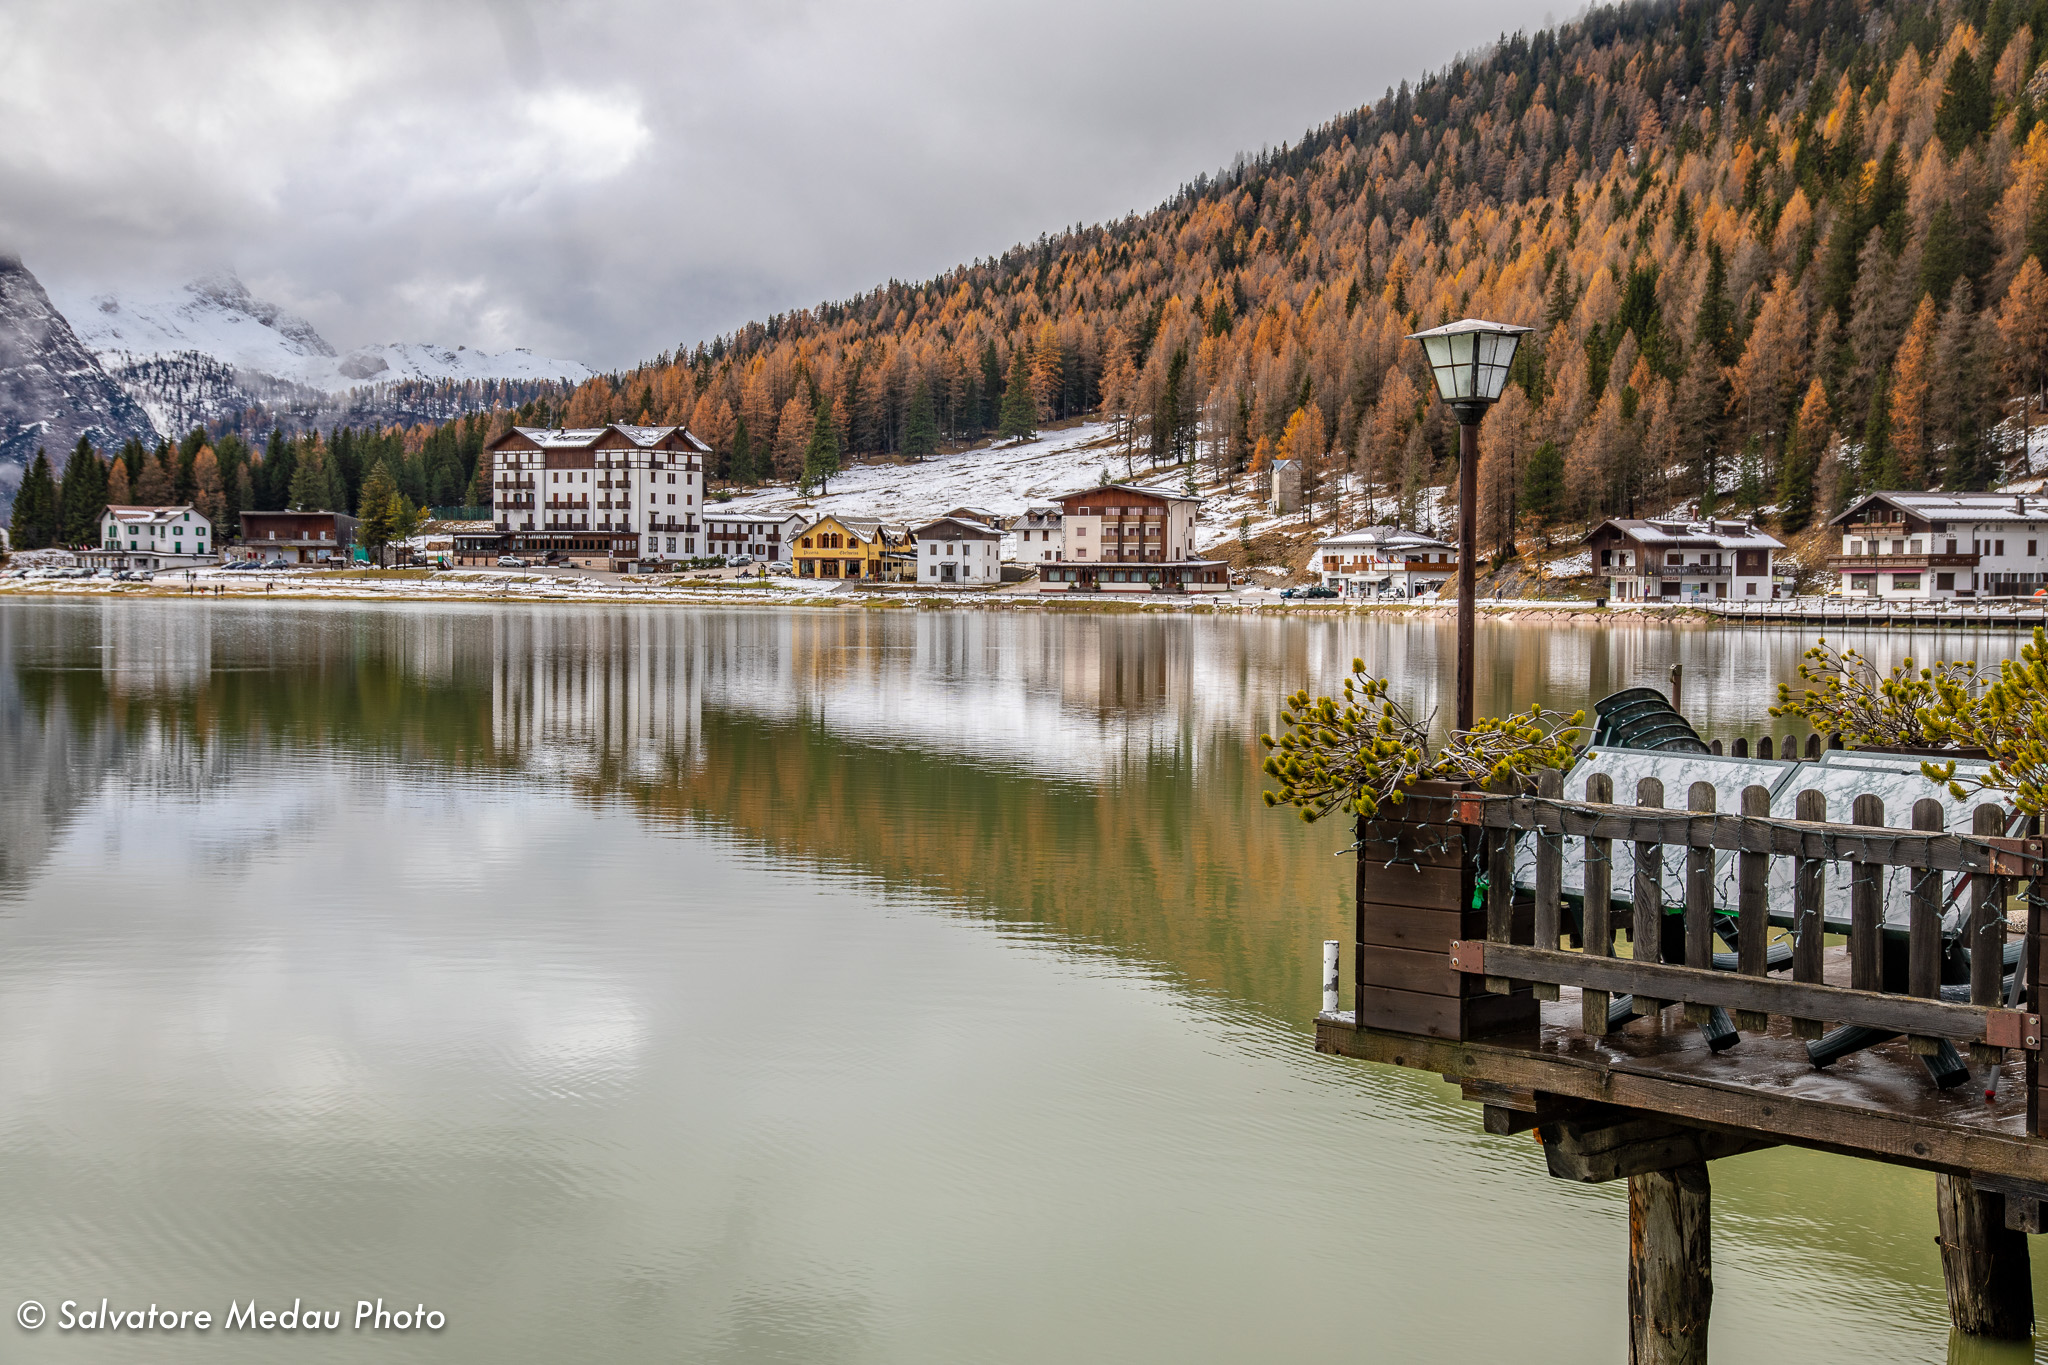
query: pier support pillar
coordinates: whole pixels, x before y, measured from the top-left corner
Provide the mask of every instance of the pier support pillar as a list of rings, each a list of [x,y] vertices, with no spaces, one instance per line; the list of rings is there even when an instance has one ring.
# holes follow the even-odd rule
[[[1628,1177],[1630,1365],[1705,1365],[1712,1294],[1709,1177],[1704,1160]]]
[[[2026,1340],[2032,1336],[2034,1313],[2033,1292],[2027,1234],[2006,1227],[2005,1195],[1976,1188],[1969,1177],[1938,1174],[1935,1178],[1940,1247],[1952,1324],[1961,1333],[2007,1340]]]

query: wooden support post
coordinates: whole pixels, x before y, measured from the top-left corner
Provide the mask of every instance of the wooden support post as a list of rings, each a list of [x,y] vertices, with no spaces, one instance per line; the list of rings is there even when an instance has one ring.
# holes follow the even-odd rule
[[[1709,1321],[1712,1297],[1709,1176],[1705,1162],[1629,1177],[1629,1255],[1630,1365],[1706,1365]]]
[[[1590,956],[1613,957],[1613,929],[1611,917],[1611,838],[1586,838],[1583,861],[1584,890],[1583,903],[1583,952]],[[1590,1035],[1607,1035],[1610,993],[1588,989],[1582,992],[1582,1030]],[[1586,801],[1610,805],[1613,801],[1612,777],[1597,772],[1587,779]]]
[[[1824,859],[1797,859],[1794,866],[1794,980],[1815,985],[1823,981],[1825,875]],[[1806,821],[1824,822],[1827,818],[1825,794],[1809,789],[1797,794],[1794,818]],[[1817,1019],[1796,1018],[1791,1021],[1794,1036],[1811,1040],[1824,1036],[1825,1022]]]
[[[2034,1308],[2027,1234],[2006,1227],[2004,1194],[1976,1189],[1968,1176],[1936,1174],[1936,1191],[1940,1249],[1952,1322],[1958,1332],[2007,1340],[2026,1340],[2032,1336]]]
[[[1940,983],[1942,874],[1934,869],[1915,869],[1909,892],[1909,994],[1924,998],[1938,998]],[[1938,831],[1945,828],[1946,818],[1942,802],[1925,797],[1913,804],[1912,821],[1914,829]],[[1914,1034],[1909,1037],[1909,1047],[1916,1055],[1933,1056],[1940,1054],[1942,1039]]]
[[[1538,947],[1555,950],[1559,946],[1562,890],[1562,836],[1552,836],[1539,830],[1531,836],[1535,841],[1534,910],[1535,942]],[[1538,797],[1556,800],[1562,796],[1562,774],[1553,769],[1546,769],[1538,777]],[[1560,996],[1559,986],[1543,982],[1532,987],[1538,1000],[1557,1001]]]
[[[2036,874],[2028,882],[2028,919],[2022,959],[2029,1010],[2038,1014],[2048,999],[2041,987],[2043,967],[2048,967],[2048,878]],[[2023,1053],[2027,1091],[2027,1131],[2030,1136],[2048,1136],[2048,1114],[2044,1114],[2040,1089],[2040,1049],[2029,1048]],[[2038,834],[2038,817],[2029,825]]]
[[[1882,941],[1881,900],[1883,867],[1870,863],[1857,863],[1852,870],[1850,952],[1852,989],[1882,991]],[[1884,821],[1883,799],[1869,793],[1855,797],[1851,819],[1858,825],[1882,826]]]
[[[1637,841],[1633,846],[1634,872],[1632,895],[1632,950],[1637,961],[1661,962],[1663,906],[1662,843]],[[1661,779],[1646,776],[1637,782],[1636,803],[1639,807],[1660,808],[1664,805],[1664,789]],[[1636,994],[1632,999],[1632,1009],[1637,1015],[1650,1016],[1660,1013],[1667,1001]]]
[[[1972,873],[1969,927],[1966,938],[1971,954],[1971,1004],[1996,1007],[2002,1003],[2003,958],[2005,942],[2005,904],[2008,888],[2004,879]],[[1981,804],[1973,810],[1973,833],[1988,838],[2004,834],[2005,814],[1997,805]],[[1995,1067],[2003,1061],[2003,1049],[1982,1044],[1972,1044],[1972,1060],[1979,1065]]]
[[[1686,965],[1704,970],[1712,968],[1713,863],[1715,855],[1711,849],[1688,847],[1685,923]],[[1688,808],[1694,812],[1713,813],[1716,807],[1716,790],[1709,782],[1700,781],[1692,783],[1688,795]],[[1687,1003],[1685,1012],[1689,1021],[1703,1029],[1710,1023],[1712,1007],[1705,1004]]]
[[[1738,969],[1743,976],[1766,976],[1769,932],[1768,890],[1769,854],[1744,852],[1737,854],[1738,922],[1739,926]],[[1769,817],[1771,804],[1769,790],[1761,785],[1749,785],[1741,793],[1741,813],[1747,817]],[[1769,1015],[1754,1011],[1737,1011],[1736,1027],[1754,1033],[1768,1032]]]
[[[1366,821],[1361,815],[1354,821],[1354,835],[1359,850],[1355,856],[1354,917],[1354,1022],[1360,1027],[1365,1026],[1365,1005],[1368,982],[1367,958],[1368,914],[1366,895],[1367,884]]]
[[[1513,908],[1513,867],[1515,834],[1512,830],[1499,829],[1489,831],[1487,867],[1487,891],[1485,899],[1486,935],[1489,942],[1506,944],[1512,942]],[[1488,975],[1484,982],[1487,992],[1500,995],[1512,994],[1515,982],[1507,978]]]

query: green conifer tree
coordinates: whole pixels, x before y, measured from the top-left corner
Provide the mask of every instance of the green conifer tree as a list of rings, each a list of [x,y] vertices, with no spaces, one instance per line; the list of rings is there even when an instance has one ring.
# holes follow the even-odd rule
[[[1894,489],[1899,486],[1899,477],[1890,441],[1890,375],[1888,367],[1880,369],[1874,383],[1866,421],[1860,467],[1859,491]]]
[[[761,480],[745,418],[741,416],[737,419],[734,432],[731,456],[731,468],[733,481],[744,486],[752,486]]]
[[[10,527],[10,539],[15,550],[48,548],[55,543],[59,527],[58,489],[45,451],[39,447],[16,494]]]
[[[381,567],[383,561],[383,550],[395,537],[394,517],[400,495],[396,484],[385,462],[380,460],[364,481],[357,513],[356,539],[373,557]]]
[[[1952,158],[1968,141],[1989,129],[1992,111],[1991,93],[1988,84],[1968,51],[1964,49],[1956,54],[1935,118],[1935,132]]]
[[[1789,534],[1805,529],[1813,514],[1814,484],[1818,455],[1805,449],[1804,433],[1797,422],[1791,424],[1781,458],[1776,497],[1781,529]]]
[[[920,375],[913,391],[906,418],[902,449],[911,458],[919,460],[938,452],[938,430],[930,392],[926,380]]]
[[[58,543],[73,546],[98,543],[98,518],[107,503],[108,468],[87,437],[81,436],[67,461],[59,494],[56,535]]]
[[[803,470],[806,487],[815,486],[821,493],[826,491],[830,478],[840,471],[840,445],[829,404],[821,396],[816,409],[811,433],[804,452]]]
[[[298,453],[286,500],[288,507],[294,510],[333,510],[331,506],[329,474],[317,448],[308,446]]]
[[[1002,439],[1027,440],[1035,435],[1036,425],[1035,401],[1030,389],[1028,357],[1025,346],[1019,345],[1013,353],[1007,385],[1003,395],[998,426],[998,436]]]
[[[1563,455],[1554,441],[1546,441],[1531,455],[1523,472],[1521,495],[1523,509],[1546,530],[1556,519],[1562,507],[1565,492]]]

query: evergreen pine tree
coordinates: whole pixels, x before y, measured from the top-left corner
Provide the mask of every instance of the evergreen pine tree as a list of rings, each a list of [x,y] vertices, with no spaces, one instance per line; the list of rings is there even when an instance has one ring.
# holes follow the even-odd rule
[[[1007,385],[1003,395],[997,435],[1002,439],[1028,440],[1035,435],[1036,425],[1035,401],[1030,387],[1029,360],[1024,346],[1019,345],[1013,354]]]
[[[1989,128],[1992,111],[1991,93],[1987,82],[1965,48],[1956,54],[1935,118],[1935,132],[1952,158],[1967,142]]]
[[[1565,490],[1563,454],[1554,441],[1544,441],[1530,457],[1523,472],[1521,496],[1522,508],[1546,529],[1555,521],[1563,505]]]
[[[924,378],[920,376],[913,391],[906,417],[902,448],[904,453],[915,459],[920,460],[937,452],[938,436],[936,420],[929,388]]]
[[[383,549],[395,536],[394,516],[399,498],[398,488],[385,462],[380,460],[363,482],[357,517],[356,540],[382,565]]]
[[[832,420],[830,405],[821,397],[818,403],[809,440],[805,449],[803,459],[804,481],[807,486],[815,485],[821,493],[826,490],[830,478],[840,471],[840,445],[836,428]]]
[[[735,424],[731,455],[731,469],[733,481],[745,486],[752,486],[760,481],[760,474],[756,467],[756,460],[744,416],[739,416]]]
[[[330,505],[329,476],[317,448],[309,447],[298,453],[286,501],[291,510],[333,510]]]
[[[15,550],[48,548],[55,543],[59,524],[58,489],[45,451],[39,448],[16,494],[10,528],[10,539]]]
[[[1695,327],[1695,341],[1710,347],[1721,365],[1730,366],[1736,363],[1741,350],[1737,332],[1738,311],[1727,291],[1727,273],[1724,258],[1718,243],[1709,242],[1709,269]]]
[[[108,477],[106,466],[88,439],[82,435],[67,461],[59,494],[57,536],[58,543],[73,546],[97,543],[99,517],[106,504]]]
[[[1897,489],[1899,481],[1890,441],[1890,376],[1888,367],[1880,370],[1874,383],[1865,427],[1860,466],[1859,491]]]
[[[1805,449],[1805,434],[1799,423],[1792,423],[1781,459],[1776,497],[1781,530],[1790,533],[1803,530],[1811,519],[1813,513],[1814,477],[1818,454]]]

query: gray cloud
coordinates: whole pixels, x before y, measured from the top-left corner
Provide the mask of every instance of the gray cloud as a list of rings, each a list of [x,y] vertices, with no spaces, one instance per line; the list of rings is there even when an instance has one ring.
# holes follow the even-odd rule
[[[449,3],[14,3],[0,19],[0,250],[16,250],[45,281],[85,288],[158,288],[231,264],[256,292],[308,315],[337,346],[423,340],[536,350],[607,367],[892,278],[917,279],[1048,231],[1144,209],[1241,151],[1278,143],[1543,13],[1527,0],[1472,0],[1452,6],[1276,0],[1255,7],[1110,0],[1047,0],[1035,6],[962,5],[941,0],[700,0],[696,3],[453,0]]]

